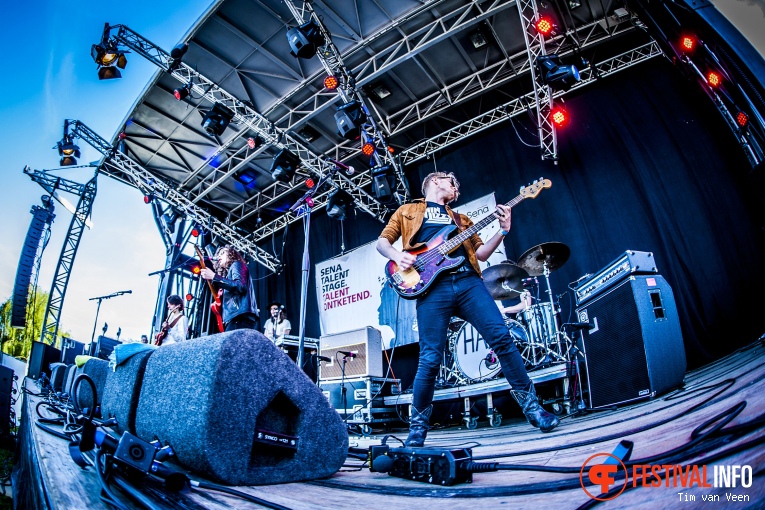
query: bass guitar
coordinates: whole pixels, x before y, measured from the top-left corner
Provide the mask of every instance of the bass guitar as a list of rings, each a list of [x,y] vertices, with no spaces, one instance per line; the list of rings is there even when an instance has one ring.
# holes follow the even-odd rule
[[[224,326],[222,318],[222,306],[221,299],[222,289],[217,293],[210,280],[206,280],[211,293],[213,297],[213,301],[210,306],[211,310],[217,319],[218,328],[220,332],[224,332]],[[206,268],[204,260],[204,255],[199,246],[195,244],[194,246],[200,261],[200,265],[202,269]]]
[[[398,265],[392,260],[386,264],[385,270],[389,285],[403,298],[414,299],[424,294],[435,280],[439,274],[459,266],[464,260],[463,255],[455,258],[447,256],[455,250],[467,239],[487,226],[499,217],[496,211],[466,229],[452,236],[458,226],[452,225],[444,227],[423,246],[406,252],[416,256],[414,264],[409,268],[402,271],[398,269]],[[535,198],[543,189],[551,187],[551,181],[547,179],[540,179],[525,187],[522,187],[519,195],[505,205],[511,208],[527,198]]]

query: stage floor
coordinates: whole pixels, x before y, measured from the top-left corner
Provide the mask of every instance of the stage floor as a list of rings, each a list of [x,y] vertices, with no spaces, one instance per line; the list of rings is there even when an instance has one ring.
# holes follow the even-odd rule
[[[473,474],[473,482],[440,487],[370,471],[363,461],[349,457],[344,468],[329,478],[310,482],[234,488],[265,501],[291,509],[384,509],[413,507],[455,509],[490,508],[503,505],[516,509],[579,509],[596,504],[611,508],[687,508],[710,507],[761,508],[765,505],[765,482],[762,469],[765,459],[765,345],[759,341],[709,365],[686,374],[684,387],[671,393],[616,409],[563,417],[558,428],[545,435],[518,418],[507,420],[497,428],[483,423],[475,430],[459,427],[431,431],[426,446],[452,449],[471,448],[474,462],[499,462],[503,470]],[[99,499],[100,486],[93,468],[81,469],[72,462],[66,441],[35,426],[33,420],[25,419],[19,432],[24,439],[19,469],[27,474],[21,497],[37,508],[110,508]],[[595,454],[612,453],[623,440],[635,443],[627,468],[628,480],[618,474],[609,489],[626,489],[606,504],[591,498],[583,488],[579,473],[584,463]],[[152,484],[145,484],[143,492],[157,508],[201,508],[218,509],[261,508],[258,504],[212,490],[195,490],[183,495],[165,495]],[[704,487],[715,483],[713,473],[745,465],[735,487]],[[351,436],[350,446],[363,449],[382,443],[383,435]],[[645,487],[641,486],[641,468],[634,469],[631,464],[660,466],[661,482],[648,476]],[[585,470],[585,488],[595,497],[601,497],[601,486],[589,483]],[[27,396],[26,411],[33,418],[38,397]],[[390,447],[401,446],[394,437],[386,438]],[[390,433],[404,440],[405,430]],[[134,500],[132,508],[144,508]],[[543,471],[555,467],[559,472]]]

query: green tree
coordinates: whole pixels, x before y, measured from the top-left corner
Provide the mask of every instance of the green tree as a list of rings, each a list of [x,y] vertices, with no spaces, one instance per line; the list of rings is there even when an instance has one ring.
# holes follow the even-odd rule
[[[11,323],[12,304],[10,298],[0,305],[0,338],[2,342],[2,352],[18,358],[27,359],[31,350],[32,342],[40,340],[46,310],[49,298],[49,293],[41,290],[38,286],[36,289],[30,286],[29,298],[27,303],[26,318],[26,326],[22,328],[12,328]],[[68,337],[69,333],[58,332],[55,346],[61,346],[61,337]]]

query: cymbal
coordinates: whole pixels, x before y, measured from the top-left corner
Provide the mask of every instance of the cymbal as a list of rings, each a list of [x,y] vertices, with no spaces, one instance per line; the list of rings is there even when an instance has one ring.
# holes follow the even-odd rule
[[[544,274],[545,265],[551,272],[561,267],[568,259],[570,255],[570,248],[561,242],[547,242],[536,246],[526,251],[518,260],[518,266],[526,270],[532,276],[539,276]]]
[[[526,270],[513,264],[504,262],[489,267],[482,271],[484,279],[484,283],[492,298],[496,300],[510,299],[518,296],[523,290],[522,280],[529,277],[529,275]]]

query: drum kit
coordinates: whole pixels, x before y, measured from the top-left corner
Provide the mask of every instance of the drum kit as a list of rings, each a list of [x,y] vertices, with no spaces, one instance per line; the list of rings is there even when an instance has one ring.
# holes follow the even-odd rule
[[[506,317],[505,321],[509,331],[523,359],[527,370],[531,370],[570,360],[571,341],[560,329],[559,308],[556,304],[549,280],[549,275],[564,265],[570,255],[570,249],[565,244],[558,242],[548,242],[536,246],[526,251],[515,264],[507,262],[491,266],[483,270],[484,282],[491,296],[496,300],[516,299],[528,291],[533,303],[517,315],[517,320]],[[471,324],[454,317],[448,329],[448,349],[444,356],[438,385],[475,383],[496,378],[502,370],[497,357]],[[540,276],[544,277],[546,297],[542,297],[539,281]]]

